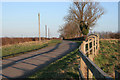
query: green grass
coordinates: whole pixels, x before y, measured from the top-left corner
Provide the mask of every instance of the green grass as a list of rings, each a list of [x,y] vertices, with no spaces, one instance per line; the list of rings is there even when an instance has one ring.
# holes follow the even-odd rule
[[[23,43],[10,45],[6,46],[2,46],[2,56],[6,56],[7,55],[19,53],[23,52],[24,53],[32,51],[43,48],[43,47],[50,46],[60,43],[61,43],[61,40],[50,40],[52,41],[43,42],[45,43],[37,41],[36,43],[35,41],[31,42]]]
[[[80,57],[78,51],[78,49],[77,49],[72,52],[66,55],[60,59],[50,64],[46,67],[36,72],[36,73],[29,77],[30,78],[46,79],[55,79],[60,80],[64,78],[64,79],[68,79],[68,78],[73,80],[74,78],[74,80],[79,79],[78,64],[79,66]],[[79,44],[82,42],[77,42]]]
[[[118,71],[120,68],[120,51],[118,50],[120,45],[119,43],[118,45],[118,40],[101,40],[100,43],[100,49],[99,54],[95,57],[94,61],[103,71],[107,73],[112,77],[114,77],[115,73],[114,74],[115,67]]]

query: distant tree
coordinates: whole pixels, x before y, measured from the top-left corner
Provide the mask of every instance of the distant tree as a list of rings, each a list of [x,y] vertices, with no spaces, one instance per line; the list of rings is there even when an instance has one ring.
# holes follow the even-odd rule
[[[79,34],[87,35],[89,32],[90,27],[93,27],[96,23],[96,22],[101,16],[102,15],[104,14],[104,11],[102,7],[101,8],[98,2],[73,2],[73,3],[72,7],[71,5],[69,9],[69,13],[65,18],[65,22],[66,20],[69,24],[71,22],[77,24],[79,32]]]
[[[67,23],[65,24],[61,27],[60,28],[58,32],[60,32],[61,35],[59,36],[66,38],[72,38],[80,36],[79,35],[79,33],[77,29],[78,29],[76,24],[69,22],[71,23]]]

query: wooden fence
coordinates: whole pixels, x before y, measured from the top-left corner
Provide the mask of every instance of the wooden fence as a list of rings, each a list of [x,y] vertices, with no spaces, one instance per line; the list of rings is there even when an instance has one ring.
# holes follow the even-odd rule
[[[97,55],[99,51],[99,46],[100,48],[99,43],[99,36],[94,34],[90,34],[92,35],[89,35],[86,41],[83,41],[83,42],[79,48],[79,50],[81,58],[79,68],[79,72],[81,77],[79,78],[83,79],[87,79],[86,80],[94,78],[93,77],[93,76],[97,79],[114,80],[113,79],[113,78],[108,75],[101,69],[95,64],[93,62],[93,58]],[[118,79],[117,77],[116,79]]]

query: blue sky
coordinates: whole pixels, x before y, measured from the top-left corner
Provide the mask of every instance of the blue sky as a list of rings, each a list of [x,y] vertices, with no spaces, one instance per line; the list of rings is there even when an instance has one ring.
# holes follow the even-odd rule
[[[117,32],[118,30],[118,3],[116,2],[102,2],[101,5],[104,9],[105,10],[105,14],[98,20],[96,25],[93,31],[99,31],[97,32],[108,31]]]
[[[71,5],[71,2],[3,2],[2,5],[2,36],[5,37],[34,37],[38,36],[38,12],[40,12],[41,18],[41,36],[45,36],[45,25],[47,25],[49,27],[50,31],[50,36],[53,37],[59,37],[59,33],[58,32],[59,26],[63,25],[65,23],[63,18],[68,14],[68,10],[70,5]],[[100,31],[98,32],[105,31],[111,31],[116,32],[118,29],[118,3],[116,2],[105,2],[101,3],[101,6],[104,7],[105,11],[105,13],[98,21],[93,31]]]

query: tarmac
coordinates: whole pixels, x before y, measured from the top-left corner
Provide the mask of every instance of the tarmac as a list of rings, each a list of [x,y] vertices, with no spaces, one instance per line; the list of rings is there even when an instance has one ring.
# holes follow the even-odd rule
[[[69,53],[75,49],[76,49],[78,45],[77,44],[77,43],[70,41],[61,41],[63,42],[53,46],[49,46],[36,51],[29,52],[25,54],[24,54],[14,57],[2,60],[2,78],[4,79],[8,78],[6,79],[17,78],[25,78],[31,75],[37,71],[41,69],[60,58]]]

